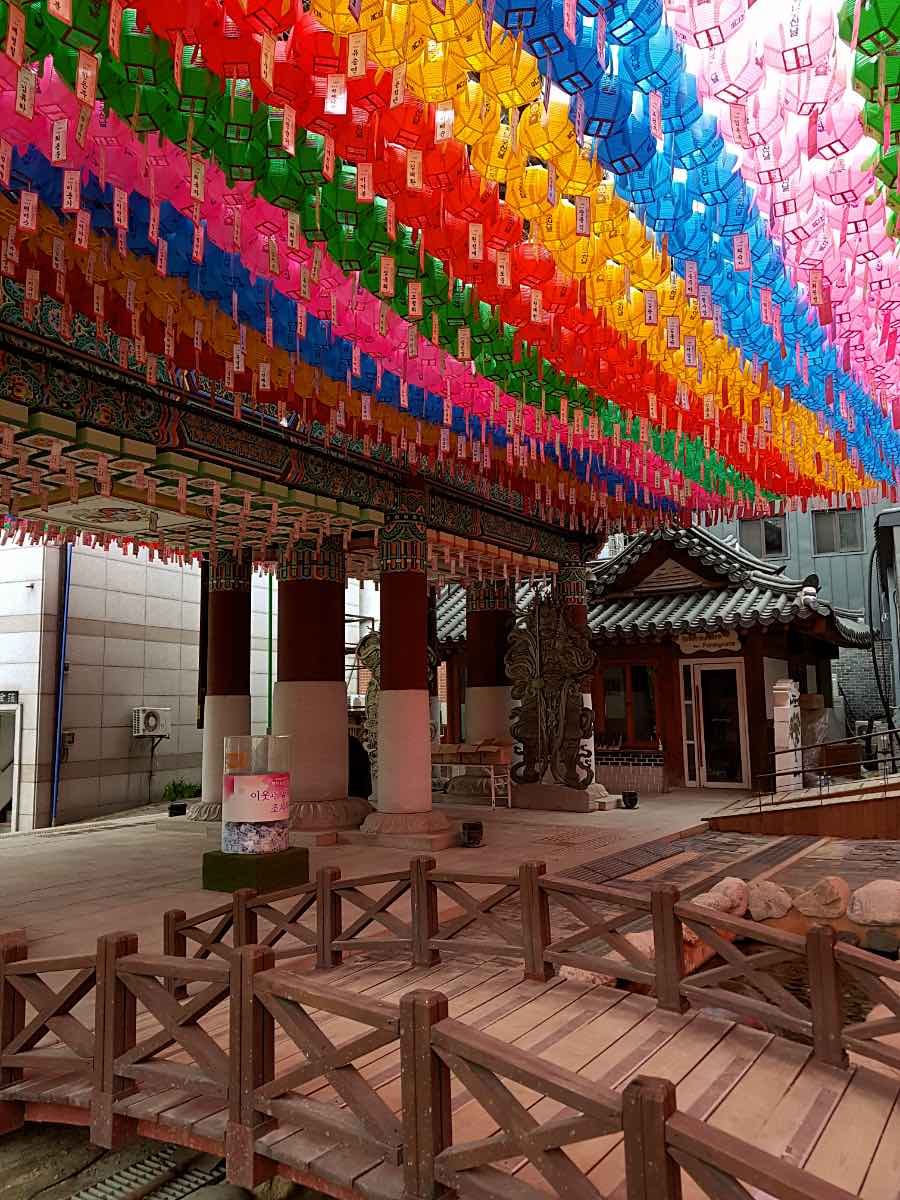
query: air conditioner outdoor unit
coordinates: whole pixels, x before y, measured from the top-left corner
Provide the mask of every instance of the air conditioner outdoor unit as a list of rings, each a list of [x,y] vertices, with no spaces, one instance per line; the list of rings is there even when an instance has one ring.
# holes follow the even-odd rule
[[[137,707],[132,710],[132,737],[171,737],[171,708]]]

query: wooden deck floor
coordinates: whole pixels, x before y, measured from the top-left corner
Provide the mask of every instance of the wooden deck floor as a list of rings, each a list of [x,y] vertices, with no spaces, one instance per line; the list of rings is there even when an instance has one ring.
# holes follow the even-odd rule
[[[321,977],[330,985],[391,1004],[413,988],[426,987],[448,995],[451,1017],[598,1083],[621,1090],[636,1073],[666,1077],[677,1084],[678,1109],[787,1160],[868,1200],[896,1200],[900,1185],[900,1079],[887,1071],[861,1066],[843,1072],[812,1061],[808,1048],[704,1011],[675,1014],[658,1011],[650,998],[560,977],[545,983],[523,982],[521,964],[458,957],[430,970],[411,968],[407,962],[356,958]],[[340,1146],[315,1132],[283,1126],[259,1141],[257,1150],[333,1194],[400,1197],[400,1171],[369,1150]],[[144,1090],[118,1104],[118,1111],[140,1120],[140,1133],[205,1148],[221,1147],[227,1117],[220,1101],[175,1088]],[[625,1165],[621,1133],[574,1145],[568,1152],[604,1196],[620,1200],[624,1193]],[[46,1078],[7,1089],[0,1097],[75,1108],[88,1103],[88,1081],[75,1075],[50,1081]],[[373,1052],[356,1064],[393,1112],[400,1109],[400,1062],[397,1044]],[[454,1077],[452,1099],[454,1137],[488,1137],[497,1126]],[[332,1041],[340,1042],[362,1030],[354,1021],[321,1012],[315,1018]],[[511,1090],[541,1122],[554,1115],[559,1105],[513,1084]],[[512,1160],[504,1167],[523,1181],[545,1190],[546,1184],[527,1163]],[[222,1007],[202,1022],[223,1044],[227,1038],[227,1011]],[[300,1093],[338,1102],[328,1084],[319,1079],[297,1089]],[[275,1050],[279,1070],[300,1054],[280,1033]],[[685,1176],[685,1197],[701,1197],[705,1194]],[[139,1013],[138,1034],[151,1032],[150,1017]]]

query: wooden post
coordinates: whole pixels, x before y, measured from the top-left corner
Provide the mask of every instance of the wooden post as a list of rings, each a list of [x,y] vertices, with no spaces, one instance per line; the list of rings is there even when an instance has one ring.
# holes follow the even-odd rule
[[[6,965],[27,960],[27,943],[24,929],[0,934],[0,1058],[9,1043],[25,1029],[25,1001],[21,994],[14,989],[6,975]],[[25,1105],[17,1102],[0,1102],[0,1134],[16,1130],[24,1124]],[[0,1087],[8,1087],[21,1080],[23,1073],[21,1068],[0,1066]]]
[[[233,945],[236,948],[255,945],[258,939],[257,928],[257,914],[250,906],[257,895],[256,890],[247,888],[239,890],[233,893],[233,913],[232,917]]]
[[[840,978],[834,951],[836,936],[833,927],[815,924],[806,934],[807,965],[815,1058],[827,1065],[844,1068],[848,1067],[848,1056],[843,1044]]]
[[[518,871],[525,966],[525,979],[545,981],[551,978],[554,972],[552,964],[545,961],[544,953],[551,940],[549,901],[546,892],[540,887],[540,877],[546,874],[546,863],[538,861],[522,863]]]
[[[255,977],[274,966],[274,953],[271,948],[255,945],[242,947],[233,956],[230,968],[230,1044],[229,1113],[225,1144],[227,1176],[229,1183],[252,1190],[275,1174],[276,1164],[255,1154],[255,1141],[274,1125],[274,1121],[259,1112],[255,1106],[255,1090],[274,1079],[274,1018],[255,995]]]
[[[678,1164],[668,1155],[666,1143],[666,1122],[676,1109],[675,1086],[670,1080],[639,1076],[628,1083],[623,1095],[623,1127],[625,1138],[626,1200],[682,1200],[681,1174]]]
[[[654,958],[657,1002],[659,1009],[680,1013],[686,1011],[688,1004],[681,992],[681,981],[685,973],[683,930],[681,921],[674,911],[680,897],[679,889],[672,884],[658,883],[651,886],[651,909],[654,943]]]
[[[186,914],[184,910],[169,910],[164,913],[163,922],[163,953],[167,956],[187,958],[187,939],[183,932],[179,929],[179,925],[186,920]],[[175,999],[184,999],[187,995],[187,986],[170,977],[166,982],[166,987]]]
[[[410,863],[412,950],[412,961],[415,966],[430,967],[440,962],[440,953],[431,947],[430,942],[438,933],[437,887],[427,879],[427,873],[437,867],[435,858],[421,856],[412,859]]]
[[[443,994],[424,990],[415,990],[401,997],[400,1033],[404,1187],[402,1200],[434,1200],[441,1188],[435,1179],[434,1164],[436,1156],[452,1142],[449,1068],[433,1051],[431,1045],[431,1029],[448,1016],[448,1000]]]
[[[317,969],[328,969],[340,965],[343,953],[332,948],[333,941],[340,936],[342,929],[342,915],[340,895],[334,891],[333,884],[341,878],[340,868],[322,866],[317,873],[317,910],[316,914],[317,936]]]
[[[94,1144],[110,1149],[118,1148],[129,1138],[132,1123],[114,1112],[114,1105],[135,1090],[135,1084],[129,1079],[116,1075],[115,1066],[117,1059],[136,1044],[136,999],[119,978],[118,963],[120,959],[138,953],[138,939],[135,933],[112,933],[98,939],[96,967],[97,973],[95,1020],[94,1087],[91,1109],[90,1139]]]

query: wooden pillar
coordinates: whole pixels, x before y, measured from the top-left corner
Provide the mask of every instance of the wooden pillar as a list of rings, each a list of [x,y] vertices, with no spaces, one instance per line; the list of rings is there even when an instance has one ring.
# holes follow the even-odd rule
[[[379,537],[379,559],[381,608],[380,683],[378,702],[378,756],[377,811],[366,819],[362,831],[377,836],[379,844],[409,847],[411,837],[416,847],[439,849],[453,841],[445,816],[432,810],[431,741],[427,659],[428,598],[425,492],[406,487],[400,491],[397,508],[389,513]]]
[[[251,600],[251,561],[249,556],[237,556],[221,550],[209,570],[208,609],[206,628],[206,688],[203,717],[202,772],[202,800],[207,803],[221,804],[225,737],[250,734],[251,727],[250,672]]]
[[[435,1200],[441,1189],[434,1176],[434,1160],[451,1143],[451,1121],[450,1071],[431,1048],[431,1032],[433,1027],[448,1016],[448,1000],[442,993],[417,990],[408,993],[401,998],[400,1028],[402,1117],[404,1152],[404,1200]]]
[[[25,1000],[9,981],[7,970],[15,964],[27,959],[27,945],[24,929],[0,935],[0,1056],[4,1053],[10,1042],[25,1029]],[[0,1135],[19,1128],[24,1124],[25,1104],[10,1102],[0,1102]],[[0,1066],[0,1087],[10,1086],[20,1081],[23,1073],[21,1068]]]
[[[458,652],[451,655],[447,660],[447,720],[446,741],[451,744],[457,744],[462,741],[462,655]]]
[[[639,1076],[628,1083],[623,1095],[623,1127],[625,1138],[626,1200],[682,1200],[681,1175],[679,1165],[668,1155],[666,1143],[666,1122],[676,1109],[675,1086],[670,1080]]]
[[[513,587],[502,579],[469,584],[466,594],[466,741],[477,741],[488,738],[510,740],[510,691],[505,669],[505,657],[509,632],[513,617]]]
[[[275,1123],[255,1108],[256,1090],[274,1078],[274,1019],[255,994],[255,975],[274,967],[274,953],[270,947],[246,946],[238,950],[231,961],[230,1000],[230,1048],[229,1113],[225,1142],[227,1178],[229,1182],[252,1190],[275,1174],[276,1165],[255,1153],[255,1141]]]
[[[328,535],[319,541],[303,540],[281,558],[278,570],[278,623],[277,678],[273,698],[273,733],[292,736],[291,828],[311,834],[358,826],[370,809],[360,798],[348,799],[348,722],[345,674],[345,555],[341,537]]]
[[[97,944],[96,968],[97,972],[95,1022],[94,1089],[91,1105],[90,1139],[94,1144],[110,1149],[118,1148],[130,1134],[130,1123],[114,1111],[115,1104],[136,1090],[133,1081],[116,1073],[116,1062],[125,1052],[136,1044],[136,998],[119,977],[118,968],[119,960],[138,953],[138,937],[132,933],[113,933],[101,937]]]

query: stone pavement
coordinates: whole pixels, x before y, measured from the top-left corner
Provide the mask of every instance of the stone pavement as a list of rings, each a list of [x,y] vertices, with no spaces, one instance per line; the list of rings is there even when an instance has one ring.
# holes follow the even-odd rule
[[[225,897],[200,889],[201,854],[212,845],[201,833],[186,831],[185,822],[151,813],[98,823],[66,826],[59,830],[0,836],[0,930],[25,928],[31,957],[90,952],[98,935],[119,929],[139,933],[141,949],[150,952],[161,947],[162,912],[175,907],[194,914],[221,903]],[[556,872],[652,840],[690,830],[723,803],[722,793],[692,789],[643,798],[637,811],[613,810],[591,814],[528,812],[458,806],[441,806],[452,820],[479,819],[485,824],[485,844],[477,849],[450,848],[435,855],[441,867],[483,872],[510,871],[526,860],[544,860]],[[345,845],[318,847],[311,852],[311,871],[325,865],[338,865],[345,877],[400,868],[412,857],[408,851]]]

